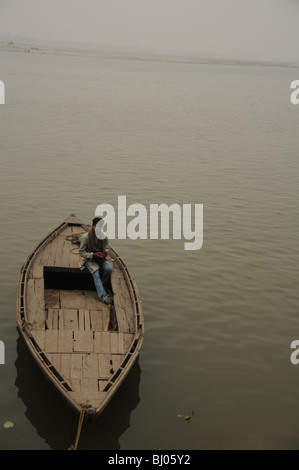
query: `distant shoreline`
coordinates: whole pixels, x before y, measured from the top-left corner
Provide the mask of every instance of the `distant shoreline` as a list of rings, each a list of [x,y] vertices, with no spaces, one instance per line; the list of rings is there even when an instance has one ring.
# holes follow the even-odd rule
[[[150,61],[172,63],[198,64],[235,65],[273,67],[280,67],[299,68],[299,63],[287,62],[249,60],[233,59],[219,59],[196,57],[165,54],[159,54],[117,51],[112,51],[72,48],[67,48],[63,47],[37,44],[16,43],[11,41],[0,41],[0,52],[12,52],[36,54],[53,55],[81,57],[104,59],[133,60],[142,61]]]

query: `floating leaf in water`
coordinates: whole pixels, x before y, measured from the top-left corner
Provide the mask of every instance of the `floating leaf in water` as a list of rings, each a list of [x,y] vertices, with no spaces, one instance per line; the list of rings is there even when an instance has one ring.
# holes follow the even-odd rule
[[[13,427],[14,425],[14,423],[9,421],[6,421],[3,426],[5,429],[8,429]]]
[[[194,415],[194,411],[193,409],[191,415],[187,414],[183,415],[182,414],[178,414],[177,417],[178,417],[188,422],[189,422]]]

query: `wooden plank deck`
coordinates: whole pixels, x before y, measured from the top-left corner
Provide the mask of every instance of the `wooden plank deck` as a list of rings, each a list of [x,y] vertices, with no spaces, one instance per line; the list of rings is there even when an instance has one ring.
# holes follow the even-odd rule
[[[30,278],[27,282],[26,308],[28,312],[28,321],[33,327],[38,328],[43,328],[45,320],[45,308],[44,285],[44,280],[39,278],[37,279]]]
[[[32,334],[38,345],[45,353],[47,357],[63,377],[67,384],[78,392],[84,390],[87,383],[85,379],[93,379],[92,391],[100,392],[104,389],[104,385],[118,369],[124,360],[131,344],[134,338],[134,334],[127,333],[119,334],[115,332],[108,331],[104,332],[94,331],[83,331],[64,329],[51,329],[47,330],[32,330]]]

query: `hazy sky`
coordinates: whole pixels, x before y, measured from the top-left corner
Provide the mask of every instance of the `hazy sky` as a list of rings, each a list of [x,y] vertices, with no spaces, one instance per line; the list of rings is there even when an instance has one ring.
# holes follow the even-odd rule
[[[299,61],[299,0],[0,0],[0,36],[4,35],[79,43],[93,43],[104,46],[126,47],[203,55],[276,60]]]

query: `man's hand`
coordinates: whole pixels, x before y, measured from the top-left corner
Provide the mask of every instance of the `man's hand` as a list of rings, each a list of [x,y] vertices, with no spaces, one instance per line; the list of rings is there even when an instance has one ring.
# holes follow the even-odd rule
[[[93,259],[96,261],[103,258],[104,255],[103,254],[99,252],[95,252],[94,254],[93,252]]]

